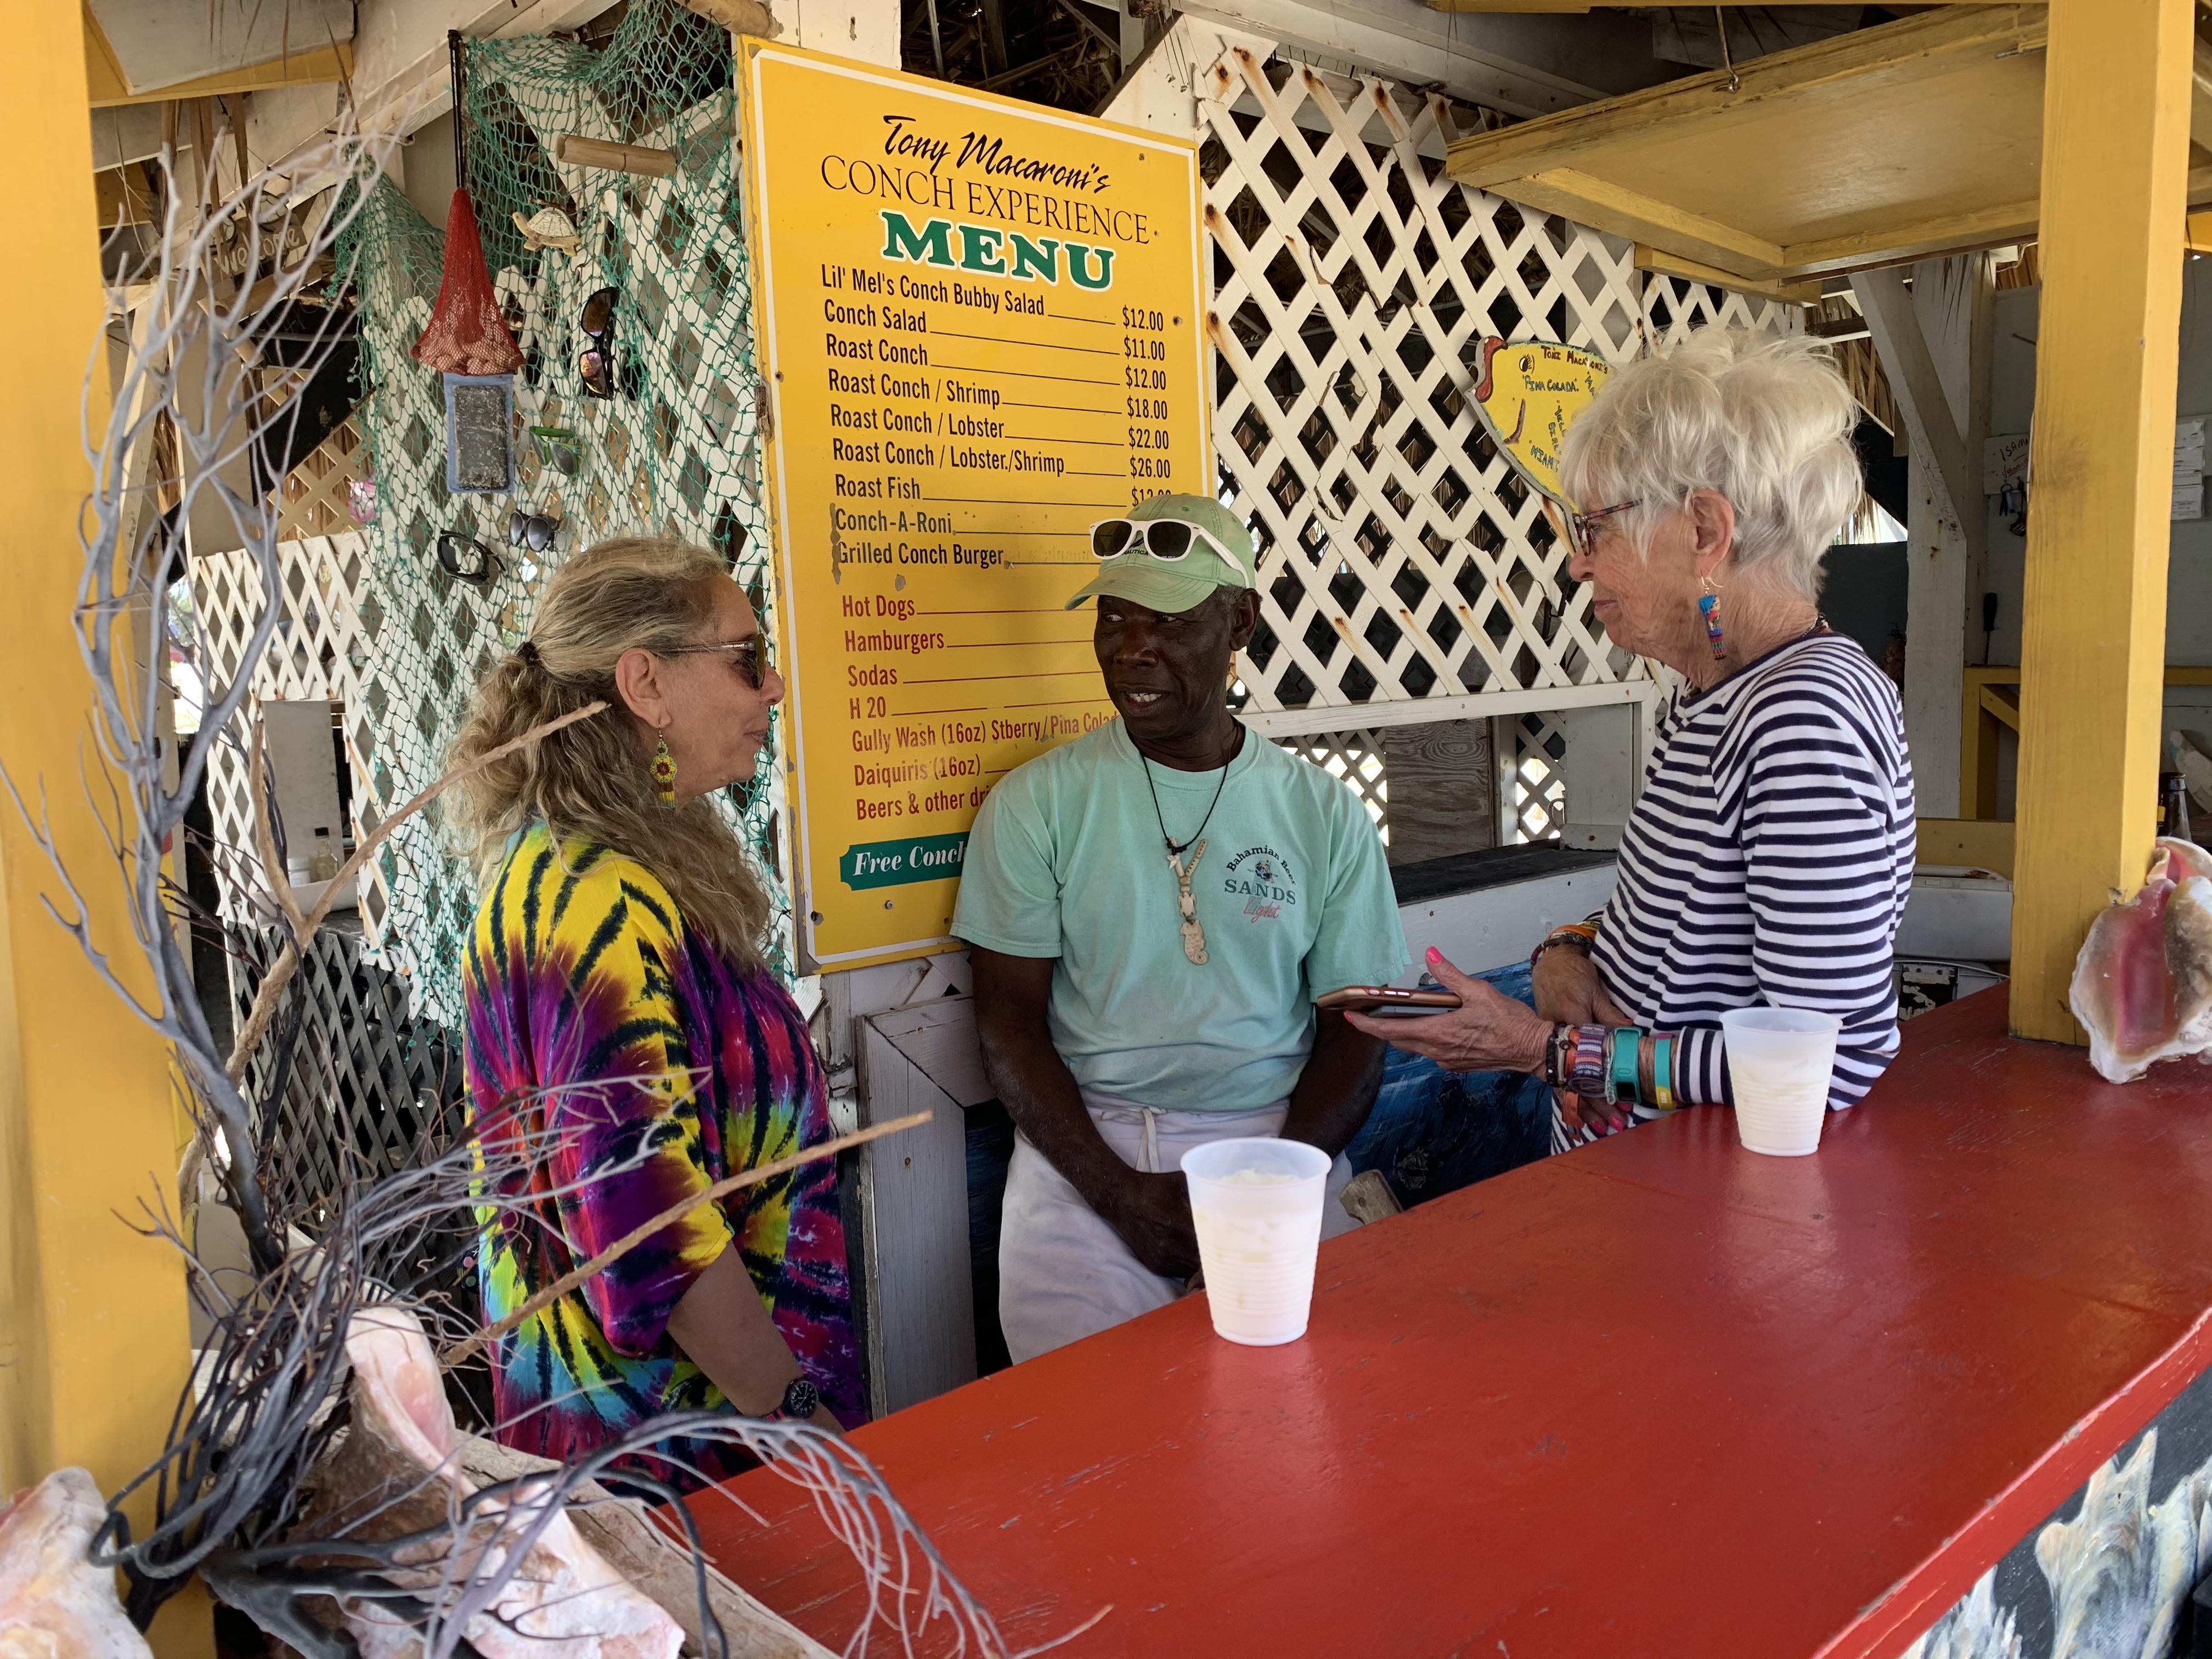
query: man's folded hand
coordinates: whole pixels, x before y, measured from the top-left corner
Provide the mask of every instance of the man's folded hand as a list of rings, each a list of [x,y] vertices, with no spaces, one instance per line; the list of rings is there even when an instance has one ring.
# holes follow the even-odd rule
[[[1119,1182],[1110,1206],[1100,1211],[1142,1265],[1157,1275],[1185,1280],[1198,1272],[1200,1258],[1192,1220],[1186,1179],[1180,1172],[1152,1174],[1129,1170],[1125,1181]]]

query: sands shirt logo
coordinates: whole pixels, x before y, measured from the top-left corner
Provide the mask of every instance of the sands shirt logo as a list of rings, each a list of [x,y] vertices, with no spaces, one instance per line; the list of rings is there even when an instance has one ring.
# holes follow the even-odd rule
[[[1245,917],[1255,923],[1264,919],[1279,919],[1286,909],[1294,908],[1299,902],[1295,878],[1287,860],[1273,848],[1263,845],[1247,848],[1228,862],[1223,884],[1224,893],[1242,900]]]

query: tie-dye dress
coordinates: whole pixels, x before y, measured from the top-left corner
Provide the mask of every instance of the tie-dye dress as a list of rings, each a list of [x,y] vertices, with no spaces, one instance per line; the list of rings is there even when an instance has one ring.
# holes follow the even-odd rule
[[[511,1183],[529,1189],[521,1210],[487,1211],[479,1261],[484,1318],[493,1322],[580,1263],[693,1192],[830,1138],[824,1081],[798,1006],[768,973],[741,973],[685,927],[665,887],[641,865],[605,847],[571,840],[557,849],[541,825],[518,835],[478,908],[465,963],[466,1077],[475,1119],[486,1128],[512,1120],[528,1143],[551,1149]],[[662,1412],[725,1407],[724,1395],[676,1346],[665,1327],[679,1299],[726,1248],[737,1247],[780,1332],[830,1409],[848,1426],[865,1419],[834,1160],[823,1160],[698,1207],[497,1341],[491,1356],[500,1440],[518,1449],[564,1462],[592,1450]],[[635,1467],[684,1490],[749,1467],[741,1450],[687,1440]]]

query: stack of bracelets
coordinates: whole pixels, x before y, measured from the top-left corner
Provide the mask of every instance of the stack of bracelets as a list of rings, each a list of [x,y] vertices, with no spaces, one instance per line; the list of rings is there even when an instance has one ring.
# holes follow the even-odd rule
[[[1556,1024],[1546,1051],[1543,1080],[1551,1087],[1614,1105],[1626,1103],[1665,1111],[1674,1109],[1673,1063],[1676,1035],[1632,1026],[1577,1025]],[[1532,971],[1548,950],[1565,947],[1588,957],[1598,931],[1595,919],[1555,928],[1530,956]]]

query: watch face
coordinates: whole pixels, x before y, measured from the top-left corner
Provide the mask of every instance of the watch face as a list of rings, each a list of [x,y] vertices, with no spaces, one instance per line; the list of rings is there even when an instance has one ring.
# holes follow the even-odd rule
[[[781,1410],[785,1416],[802,1419],[811,1417],[817,1407],[819,1398],[817,1388],[810,1380],[802,1376],[790,1383],[781,1404]]]

